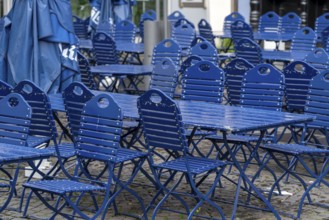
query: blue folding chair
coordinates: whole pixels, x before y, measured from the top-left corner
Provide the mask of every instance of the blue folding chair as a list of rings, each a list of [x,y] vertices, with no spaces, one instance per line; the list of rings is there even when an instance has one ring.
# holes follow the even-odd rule
[[[177,67],[172,61],[170,58],[164,58],[162,61],[155,64],[153,72],[151,76],[150,87],[150,89],[158,89],[165,93],[167,95],[172,98],[174,95],[178,80],[178,72]]]
[[[315,32],[317,35],[317,41],[320,42],[321,42],[322,38],[321,40],[321,35],[322,31],[326,29],[328,26],[329,28],[329,13],[327,12],[316,18],[315,25]]]
[[[156,20],[156,17],[157,15],[155,11],[151,9],[148,9],[150,10],[146,10],[143,14],[142,12],[141,18],[140,20],[150,19],[152,20]]]
[[[313,77],[314,77],[320,72],[310,65],[302,61],[295,61],[286,66],[282,71],[285,77],[285,85],[286,91],[285,89],[286,106],[288,111],[293,112],[303,112],[305,106],[309,88],[310,83]]]
[[[154,65],[158,62],[161,62],[163,58],[170,58],[173,62],[178,68],[180,66],[181,54],[181,49],[179,43],[174,40],[170,38],[163,40],[156,45],[153,50],[152,61],[152,65]]]
[[[238,21],[233,22],[231,26],[231,37],[234,45],[242,39],[244,38],[248,38],[252,40],[254,39],[254,37],[252,29],[250,25],[245,22],[241,20],[236,20]]]
[[[198,24],[199,34],[201,36],[211,43],[215,46],[215,37],[213,33],[211,25],[206,21],[208,20],[202,19],[201,19]]]
[[[135,41],[136,31],[136,27],[131,21],[127,20],[124,20],[115,25],[115,29],[114,38],[115,42],[119,42],[120,41],[134,43]]]
[[[181,18],[176,21],[173,28],[180,26],[183,24],[189,24],[194,30],[195,28],[195,26],[191,21],[184,17],[185,18]]]
[[[280,28],[281,20],[280,16],[273,11],[271,11],[262,15],[259,19],[258,31],[254,34],[254,39],[259,40],[267,40],[265,39],[272,40],[280,40],[278,36],[280,32]]]
[[[88,37],[88,27],[85,20],[82,19],[77,16],[74,16],[73,14],[73,26],[75,34],[76,34],[79,39],[87,39]]]
[[[233,12],[224,18],[223,31],[223,35],[220,36],[223,38],[231,38],[231,27],[234,22],[239,21],[245,21],[245,19],[240,13],[236,12]]]
[[[118,53],[116,49],[116,44],[112,36],[102,32],[99,32],[94,35],[92,42],[93,40],[94,54],[95,52],[96,64],[99,65],[119,64]]]
[[[191,44],[194,39],[196,35],[194,27],[193,27],[188,23],[181,23],[181,24],[174,27],[173,27],[171,35],[172,39],[173,39],[179,44],[183,54],[189,54],[189,52],[191,48]]]
[[[90,64],[88,60],[82,53],[78,51],[77,56],[79,66],[79,70],[81,78],[81,82],[85,85],[90,89],[97,89],[97,85],[99,85],[99,83],[96,83],[94,76],[90,73]]]
[[[207,203],[215,209],[221,217],[221,220],[225,218],[224,214],[221,208],[214,202],[210,199],[227,163],[219,160],[214,160],[192,156],[189,151],[181,116],[180,111],[175,102],[159,90],[150,90],[138,99],[138,108],[145,138],[148,148],[151,164],[151,169],[159,188],[159,190],[150,203],[149,208],[155,204],[156,200],[160,195],[165,194],[156,206],[152,215],[152,219],[156,219],[158,212],[166,202],[168,198],[172,196],[178,200],[183,206],[185,210],[171,210],[175,212],[183,213],[188,215],[187,219],[191,219],[198,216],[197,212],[204,203]],[[195,205],[191,210],[182,195],[189,196],[197,200]],[[184,183],[184,180],[186,180],[190,188],[189,192],[178,192],[178,186]],[[168,160],[159,163],[155,156],[160,152],[163,156],[167,151],[169,156]],[[205,179],[209,180],[207,184],[212,183],[204,192],[199,189]],[[166,177],[161,174],[165,171],[169,171],[168,176],[163,183],[161,180]],[[212,174],[216,175],[210,180],[208,177]],[[176,155],[175,158],[169,155]]]
[[[62,163],[60,163],[62,170],[66,178],[50,180],[34,181],[27,182],[23,186],[31,190],[53,213],[51,219],[60,214],[64,218],[72,218],[76,215],[85,219],[96,218],[101,216],[101,219],[105,219],[107,210],[110,205],[114,205],[115,213],[118,213],[115,203],[116,197],[124,190],[131,194],[141,206],[141,210],[146,219],[143,201],[136,192],[129,187],[145,160],[147,155],[146,153],[120,148],[120,136],[122,131],[123,117],[122,111],[115,101],[109,95],[101,94],[93,98],[85,104],[81,118],[81,124],[76,138],[75,151],[75,155],[77,159],[75,170],[73,176],[68,172]],[[132,162],[133,167],[132,171],[127,180],[122,180],[121,173],[122,165],[126,162]],[[96,169],[87,169],[91,163],[103,163],[108,175],[102,179],[94,178],[104,171]],[[58,196],[58,200],[54,204],[48,201],[45,197],[47,193]],[[95,211],[92,217],[88,216],[84,210],[94,205]],[[66,207],[73,209],[72,214],[63,212]],[[87,199],[91,200],[92,204],[88,203],[83,206],[83,199]],[[120,166],[119,172],[114,171],[116,166]],[[60,162],[61,158],[57,146],[56,148]],[[60,203],[61,198],[64,202]]]
[[[322,48],[316,48],[316,49],[308,53],[303,61],[311,65],[315,68],[320,71],[320,72],[325,71],[329,68],[329,56],[327,52]]]
[[[234,59],[226,65],[224,69],[225,75],[225,84],[227,91],[227,95],[228,103],[231,105],[240,105],[241,90],[242,84],[243,79],[246,72],[253,68],[254,68],[254,66],[246,60],[242,58],[238,58]]]
[[[218,66],[218,55],[217,50],[211,43],[207,41],[203,41],[203,42],[198,43],[191,47],[190,56],[193,55],[199,56],[201,58],[206,61],[212,62],[215,66]]]
[[[301,27],[302,20],[301,19],[296,13],[292,12],[287,12],[281,19],[281,24],[279,33],[280,35],[280,39],[283,41],[287,41],[292,39],[295,32],[299,30]]]
[[[309,143],[307,139],[307,134],[312,127],[324,132],[323,134],[328,142],[328,135],[327,130],[329,125],[328,116],[328,89],[329,87],[327,78],[329,73],[328,71],[319,74],[311,80],[310,87],[305,108],[305,113],[316,116],[315,120],[309,123],[304,126],[303,133],[300,144],[269,144],[261,147],[270,154],[266,162],[265,160],[263,167],[260,167],[260,171],[270,160],[275,162],[283,172],[275,181],[272,186],[268,196],[269,200],[273,197],[273,191],[277,188],[280,192],[280,184],[285,177],[290,176],[294,177],[300,184],[303,188],[304,192],[299,200],[297,215],[294,218],[300,219],[303,206],[306,201],[310,204],[315,205],[320,205],[328,208],[328,204],[320,204],[312,200],[310,193],[315,187],[324,186],[329,187],[329,182],[324,178],[328,175],[329,169],[328,163],[329,161],[329,151],[326,144],[323,149],[312,146],[312,143]],[[305,175],[314,179],[310,185],[306,182],[310,179],[304,179]],[[318,163],[322,164],[322,168],[318,171],[316,165]],[[298,172],[295,168],[298,164],[302,165]],[[287,161],[280,159],[283,154]],[[309,159],[314,163],[309,163]],[[314,169],[310,168],[313,164]]]
[[[178,20],[186,17],[179,11],[175,11],[173,12],[169,15],[168,14],[167,18],[171,25],[172,28]]]
[[[261,48],[257,43],[252,40],[248,38],[244,38],[240,40],[235,44],[235,53],[238,58],[242,58],[246,60],[255,66],[264,62],[262,54],[263,54],[263,52]]]

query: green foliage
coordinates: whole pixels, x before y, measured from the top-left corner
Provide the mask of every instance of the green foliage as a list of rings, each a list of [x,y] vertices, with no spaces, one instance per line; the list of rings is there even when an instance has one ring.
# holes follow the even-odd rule
[[[72,10],[73,15],[75,15],[83,19],[84,19],[90,16],[91,10],[91,8],[89,4],[89,0],[71,0]]]

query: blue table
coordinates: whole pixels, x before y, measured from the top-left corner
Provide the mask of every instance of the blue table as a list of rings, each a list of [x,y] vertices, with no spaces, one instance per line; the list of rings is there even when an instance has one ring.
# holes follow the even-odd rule
[[[10,190],[6,199],[1,198],[4,202],[0,208],[1,213],[9,204],[13,195],[14,195],[16,189],[16,185],[18,177],[19,171],[18,166],[23,162],[27,162],[35,172],[37,172],[42,175],[45,175],[36,169],[38,168],[33,163],[34,160],[40,160],[54,156],[54,152],[50,150],[44,149],[28,148],[30,147],[21,146],[6,144],[0,144],[0,169],[9,179],[8,188],[9,186]],[[6,164],[14,164],[17,163],[16,171],[13,176],[7,175],[3,171],[2,166]]]
[[[248,167],[246,165],[242,165],[238,162],[227,141],[226,136],[230,133],[237,133],[251,131],[260,131],[259,139],[257,143],[254,147],[254,151],[248,159],[249,163],[254,157],[254,155],[258,148],[267,129],[308,122],[316,119],[312,116],[300,114],[294,114],[286,112],[280,112],[265,110],[239,107],[202,102],[180,100],[176,100],[177,103],[181,111],[183,121],[185,125],[195,127],[195,128],[200,127],[208,129],[215,129],[222,132],[225,146],[229,152],[234,164],[240,172],[240,175],[237,184],[237,190],[235,195],[233,213],[232,217],[234,219],[239,199],[239,193],[242,181],[247,183],[249,187],[253,190],[254,194],[262,200],[277,219],[280,219],[279,214],[259,190],[246,175],[245,172]],[[137,102],[138,96],[115,93],[109,93],[123,110],[124,117],[138,120],[139,116],[137,108]],[[59,107],[59,110],[64,109],[59,106],[61,97],[57,95],[58,96],[50,96],[51,103],[54,102],[53,107]],[[95,94],[100,92],[96,90]]]

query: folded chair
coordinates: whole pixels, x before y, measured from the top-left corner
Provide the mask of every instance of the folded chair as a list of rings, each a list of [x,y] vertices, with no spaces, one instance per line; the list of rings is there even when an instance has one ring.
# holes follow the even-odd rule
[[[182,117],[179,110],[174,101],[159,90],[150,90],[138,99],[138,108],[145,138],[148,148],[151,164],[151,168],[159,188],[159,190],[151,201],[149,208],[154,204],[159,196],[165,194],[156,206],[152,215],[152,219],[158,218],[157,214],[169,197],[172,196],[180,202],[184,208],[184,211],[176,210],[172,210],[173,206],[170,207],[171,212],[179,212],[188,215],[187,219],[191,219],[198,216],[198,210],[206,202],[218,212],[217,216],[225,219],[223,211],[216,203],[211,200],[211,196],[217,184],[226,165],[226,162],[197,157],[192,156],[189,151],[184,127],[182,123]],[[174,156],[169,156],[168,160],[163,162],[157,162],[154,152],[165,152],[163,154],[176,155]],[[191,196],[196,202],[193,208],[189,208],[187,201],[183,199],[182,195]],[[207,178],[207,184],[211,183],[206,192],[201,192],[199,186],[204,182]],[[186,192],[180,192],[179,187],[185,182],[184,179],[191,188]],[[165,179],[164,175],[160,180],[159,176],[162,172],[169,170],[168,175]],[[213,179],[208,179],[213,174],[215,175]]]
[[[215,38],[216,38],[213,33],[211,25],[206,21],[208,20],[202,19],[201,19],[198,24],[199,34],[200,36],[204,37],[204,38],[215,46],[216,46],[215,43]]]
[[[171,35],[172,38],[179,44],[183,54],[184,54],[188,55],[191,48],[191,44],[196,35],[194,27],[188,23],[182,23],[178,25],[173,27]]]
[[[329,68],[329,56],[327,52],[322,48],[317,48],[312,51],[308,53],[303,61],[309,64],[315,68],[320,72],[325,71]]]
[[[119,213],[115,204],[115,200],[120,193],[125,190],[135,197],[140,205],[144,217],[147,218],[145,214],[143,202],[136,192],[129,188],[130,183],[131,184],[146,158],[147,154],[141,152],[120,148],[120,137],[122,130],[123,112],[110,95],[101,94],[94,97],[85,104],[81,118],[81,121],[75,145],[76,166],[73,176],[66,171],[57,146],[56,149],[62,170],[66,177],[61,179],[25,182],[24,186],[32,191],[43,203],[48,208],[54,212],[51,218],[60,215],[64,218],[71,219],[76,215],[85,219],[95,219],[98,217],[105,218],[107,210],[110,205],[114,205],[115,213]],[[104,172],[97,169],[86,169],[86,160],[90,164],[97,161],[99,163],[104,165],[106,172],[101,179],[95,178],[99,176],[99,172]],[[121,175],[122,165],[126,162],[132,162],[133,167],[132,171],[127,180],[123,181]],[[48,193],[58,197],[54,204],[47,200],[45,197]],[[90,206],[94,207],[95,211],[92,216],[89,216],[83,211]],[[68,207],[72,209],[72,214],[61,211]],[[90,204],[84,204],[84,199],[89,199]],[[119,172],[115,172],[115,166],[120,166]],[[27,202],[26,207],[29,207]]]
[[[329,187],[329,182],[324,178],[328,175],[329,169],[328,163],[329,159],[328,140],[329,140],[328,131],[329,123],[328,116],[329,84],[327,79],[329,75],[328,71],[319,74],[311,80],[310,87],[305,108],[305,113],[315,116],[315,120],[306,124],[303,130],[303,134],[300,143],[292,144],[269,144],[262,147],[264,149],[270,154],[263,166],[265,166],[270,160],[275,162],[283,171],[273,184],[269,193],[269,201],[272,197],[273,193],[276,188],[280,189],[280,184],[285,177],[289,176],[293,177],[302,185],[304,192],[299,202],[297,214],[297,218],[300,219],[303,206],[306,201],[310,204],[324,206],[328,208],[328,204],[318,204],[312,200],[310,193],[314,187],[318,187],[320,185]],[[325,144],[321,145],[324,149],[319,148],[319,145],[309,142],[308,141],[309,137],[307,137],[314,129],[320,131],[323,136]],[[303,177],[306,175],[315,179],[310,185],[307,184],[305,179]],[[304,170],[297,172],[295,169],[298,163]],[[289,160],[286,161],[279,159],[282,155]],[[317,165],[321,164],[322,166],[320,170],[317,169]],[[311,162],[307,161],[311,158]]]

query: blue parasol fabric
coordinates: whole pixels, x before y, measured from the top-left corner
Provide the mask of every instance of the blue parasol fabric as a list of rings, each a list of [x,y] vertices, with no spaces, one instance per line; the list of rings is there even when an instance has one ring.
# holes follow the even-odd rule
[[[73,80],[79,80],[79,71],[77,61],[77,40],[75,36],[73,26],[71,5],[69,0],[15,0],[12,8],[6,17],[4,29],[0,35],[0,79],[13,84],[17,83],[22,80],[28,79],[34,82],[47,93],[55,93],[65,89]]]

